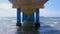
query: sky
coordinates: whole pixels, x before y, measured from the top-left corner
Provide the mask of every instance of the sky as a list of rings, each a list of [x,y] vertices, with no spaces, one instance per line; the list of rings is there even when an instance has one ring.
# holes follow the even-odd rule
[[[60,17],[60,0],[50,0],[46,3],[45,4],[44,6],[46,7],[44,9],[40,9],[40,16],[51,17]]]
[[[42,10],[40,7],[40,16],[51,17],[60,17],[60,0],[49,0],[48,2],[44,4],[44,8]],[[17,10],[15,9],[17,8],[12,8],[12,4],[7,0],[0,0],[0,17],[16,17]]]

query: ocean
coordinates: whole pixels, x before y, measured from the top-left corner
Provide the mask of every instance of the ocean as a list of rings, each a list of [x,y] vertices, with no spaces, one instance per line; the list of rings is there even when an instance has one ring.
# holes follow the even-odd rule
[[[39,29],[35,30],[35,28],[31,28],[34,30],[27,31],[27,29],[26,31],[27,27],[24,31],[22,27],[18,28],[16,25],[16,17],[0,17],[0,34],[60,34],[60,17],[40,17],[40,25]]]

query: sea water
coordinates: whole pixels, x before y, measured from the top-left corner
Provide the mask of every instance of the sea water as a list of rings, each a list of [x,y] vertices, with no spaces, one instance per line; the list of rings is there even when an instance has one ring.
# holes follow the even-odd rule
[[[0,34],[60,34],[60,17],[40,17],[40,28],[36,30],[35,29],[34,27],[33,30],[29,31],[25,31],[25,33],[22,27],[19,28],[17,27],[16,26],[17,21],[16,23],[17,18],[15,17],[1,17],[0,20]]]

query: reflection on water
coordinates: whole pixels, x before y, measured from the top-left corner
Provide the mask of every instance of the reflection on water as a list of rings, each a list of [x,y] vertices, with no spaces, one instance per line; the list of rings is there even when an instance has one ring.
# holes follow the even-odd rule
[[[35,28],[33,25],[35,24],[28,19],[29,20],[24,22],[22,27],[18,28],[17,29],[17,30],[16,34],[39,34],[39,30],[38,32],[39,28]]]
[[[27,28],[19,27],[21,28],[16,27],[16,18],[0,18],[0,34],[39,34],[39,32],[36,28],[35,30],[34,27],[30,28],[29,27]]]
[[[22,28],[18,28],[16,34],[40,34],[38,30],[39,29],[31,28],[31,29],[30,31],[27,27],[26,29]]]
[[[41,19],[40,26],[40,28],[30,27],[31,28],[27,27],[28,28],[20,27],[21,28],[16,27],[16,18],[0,18],[0,34],[60,34],[60,19],[56,20],[49,20],[49,18],[47,18]],[[50,25],[54,25],[55,26],[50,26]],[[47,21],[48,21],[48,22],[47,23]]]

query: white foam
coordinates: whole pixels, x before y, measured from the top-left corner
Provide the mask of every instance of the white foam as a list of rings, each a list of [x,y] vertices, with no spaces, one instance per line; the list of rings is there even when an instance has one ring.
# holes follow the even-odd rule
[[[54,24],[50,24],[51,27],[54,27],[56,25]]]
[[[57,24],[59,22],[54,22],[52,23]]]

